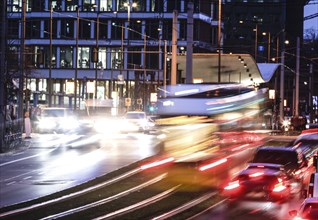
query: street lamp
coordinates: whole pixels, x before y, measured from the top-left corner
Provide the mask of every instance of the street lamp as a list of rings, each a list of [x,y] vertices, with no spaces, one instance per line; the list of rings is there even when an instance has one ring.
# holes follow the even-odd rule
[[[254,57],[255,61],[257,62],[257,53],[258,47],[257,49],[258,45],[258,24],[256,24],[256,26],[254,30],[255,32],[255,46],[254,50],[255,48]]]
[[[130,14],[131,8],[137,7],[137,3],[125,2],[124,5],[124,7],[127,7],[128,13],[128,26],[130,26]]]
[[[284,77],[285,59],[285,45],[289,43],[289,41],[284,38],[286,38],[285,34],[285,30],[283,33],[283,40],[284,44],[282,46],[281,59],[281,63],[280,80],[280,107],[279,105],[280,121],[283,122],[284,120],[284,82]]]

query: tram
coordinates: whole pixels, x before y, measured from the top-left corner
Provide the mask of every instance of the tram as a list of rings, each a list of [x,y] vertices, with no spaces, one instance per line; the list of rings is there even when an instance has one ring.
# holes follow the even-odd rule
[[[169,116],[186,115],[207,116],[218,115],[231,112],[236,112],[244,110],[260,110],[262,105],[267,100],[267,89],[256,89],[252,86],[247,86],[242,84],[230,83],[228,84],[185,84],[169,85],[163,88],[159,88],[157,106],[157,114],[161,116]]]

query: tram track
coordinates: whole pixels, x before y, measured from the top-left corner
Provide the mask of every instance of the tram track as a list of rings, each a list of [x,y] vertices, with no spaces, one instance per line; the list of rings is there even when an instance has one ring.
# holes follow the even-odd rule
[[[36,201],[30,201],[22,207],[16,208],[12,207],[11,210],[3,212],[3,207],[0,211],[0,219],[41,219],[43,220],[54,219],[147,219],[162,215],[172,215],[193,207],[200,203],[194,201],[208,193],[212,194],[205,189],[198,189],[193,192],[193,186],[178,184],[167,181],[166,169],[155,169],[150,172],[139,172],[138,167],[106,181],[97,183],[87,188],[74,192],[67,193],[65,192],[63,196],[49,200],[40,202]]]

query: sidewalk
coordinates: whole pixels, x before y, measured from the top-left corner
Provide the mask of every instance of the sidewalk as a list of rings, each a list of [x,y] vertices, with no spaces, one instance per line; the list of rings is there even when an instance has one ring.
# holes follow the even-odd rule
[[[4,149],[4,152],[0,152],[0,155],[16,153],[19,152],[29,149],[32,144],[33,143],[38,142],[40,135],[36,133],[31,133],[31,138],[26,138],[26,134],[24,132],[22,135],[22,138],[17,145],[17,146],[12,147],[6,146],[2,149]]]

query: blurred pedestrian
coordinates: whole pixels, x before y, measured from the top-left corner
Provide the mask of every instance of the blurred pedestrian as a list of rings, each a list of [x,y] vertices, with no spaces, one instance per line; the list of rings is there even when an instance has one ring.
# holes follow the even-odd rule
[[[24,118],[25,124],[25,134],[26,134],[25,138],[27,139],[31,138],[31,123],[29,115],[29,114],[28,110],[26,113],[25,111],[25,120]]]

